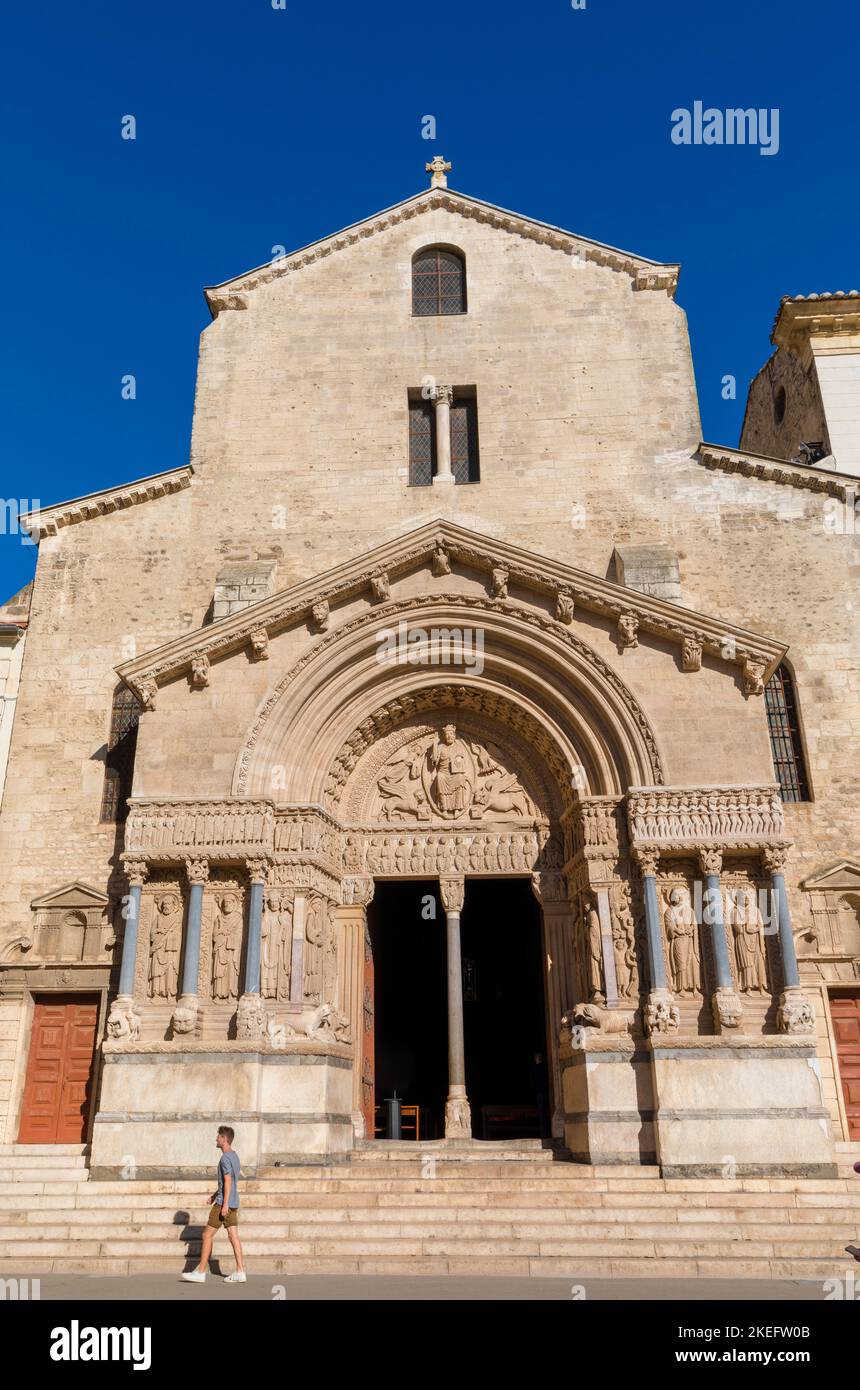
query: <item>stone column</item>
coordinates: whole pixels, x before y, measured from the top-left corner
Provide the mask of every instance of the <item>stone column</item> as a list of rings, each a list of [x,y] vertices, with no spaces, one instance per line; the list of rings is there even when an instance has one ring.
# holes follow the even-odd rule
[[[433,478],[433,484],[452,484],[454,480],[451,463],[450,422],[450,409],[453,399],[453,388],[449,385],[437,385],[434,390],[433,397],[435,408],[436,450],[436,472]]]
[[[711,1000],[716,1033],[738,1028],[742,1018],[742,1005],[733,980],[725,930],[720,874],[722,867],[722,852],[715,850],[702,850],[699,854],[700,867],[704,877],[703,918],[710,931],[716,978],[716,988]]]
[[[134,992],[141,907],[142,887],[148,873],[148,864],[141,860],[126,860],[124,865],[129,884],[129,892],[124,910],[125,925],[118,994],[112,1005],[107,1024],[108,1035],[112,1038],[134,1041],[139,1037],[140,1018],[135,1009]]]
[[[790,911],[784,873],[787,850],[786,846],[772,846],[762,853],[763,868],[771,876],[772,900],[777,916],[783,989],[780,996],[777,1017],[779,1032],[803,1035],[815,1034],[815,1016],[814,1005],[802,988],[791,923]]]
[[[463,1002],[460,934],[460,917],[464,900],[464,878],[440,878],[440,892],[446,915],[448,1032],[449,1087],[445,1112],[445,1138],[471,1139],[471,1112],[466,1092],[463,1020]]]
[[[246,951],[244,970],[243,993],[239,1000],[237,1012],[237,1036],[241,1038],[262,1038],[265,1031],[266,1018],[264,1005],[260,991],[260,972],[262,941],[262,918],[267,866],[265,859],[254,859],[247,862],[249,882],[249,902]]]
[[[548,1074],[551,1078],[552,1094],[551,1135],[556,1139],[564,1136],[564,1111],[562,1079],[559,1055],[559,1033],[563,1015],[572,1007],[571,988],[568,969],[569,953],[568,944],[571,933],[571,906],[567,899],[550,897],[550,893],[563,891],[566,885],[559,875],[535,873],[531,876],[533,891],[542,909],[547,1023],[547,1052]]]
[[[644,1012],[645,1029],[648,1034],[675,1032],[679,1029],[680,1013],[668,984],[668,980],[656,884],[656,873],[659,860],[659,851],[650,849],[635,849],[634,855],[642,877],[645,912],[646,937],[649,975],[649,991]]]
[[[372,899],[375,886],[373,878],[362,877],[345,878],[342,887],[344,905],[337,910],[336,918],[341,934],[341,948],[339,952],[338,1007],[349,1021],[350,1034],[353,1041],[352,1112],[353,1127],[356,1138],[364,1137],[366,1129],[363,1110],[364,1015],[365,936],[367,928],[367,909]]]
[[[184,1034],[193,1032],[196,1026],[198,1009],[198,989],[201,942],[202,912],[204,888],[209,876],[209,864],[207,859],[186,860],[186,872],[189,883],[189,893],[185,935],[185,948],[180,997],[173,1014],[172,1023],[174,1033]]]

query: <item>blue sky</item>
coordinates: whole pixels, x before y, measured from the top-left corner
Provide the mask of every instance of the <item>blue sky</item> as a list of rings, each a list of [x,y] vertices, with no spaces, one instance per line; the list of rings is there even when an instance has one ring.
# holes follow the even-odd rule
[[[198,336],[209,320],[201,289],[268,260],[275,245],[301,246],[425,187],[424,162],[437,150],[453,161],[452,187],[654,259],[682,261],[679,301],[688,313],[706,439],[737,444],[747,383],[770,352],[769,333],[781,294],[859,288],[856,59],[860,22],[854,0],[636,4],[629,0],[558,0],[356,4],[260,0],[118,4],[47,0],[7,10],[0,73],[5,188],[2,365],[2,498],[48,503],[187,463]],[[698,100],[707,106],[779,109],[779,153],[763,156],[756,147],[673,145],[671,113]],[[0,598],[12,593],[32,576],[35,552],[13,534],[0,535]],[[726,373],[737,377],[737,401],[721,398]],[[135,115],[137,139],[121,139],[122,117]],[[438,123],[435,143],[421,139],[423,115]],[[121,378],[136,377],[137,399],[122,400]]]

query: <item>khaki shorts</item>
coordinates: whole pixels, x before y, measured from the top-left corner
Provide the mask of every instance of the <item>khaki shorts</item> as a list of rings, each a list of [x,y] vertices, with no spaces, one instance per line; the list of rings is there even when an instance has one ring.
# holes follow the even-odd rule
[[[238,1209],[233,1208],[229,1209],[228,1214],[225,1218],[222,1214],[221,1205],[216,1202],[211,1207],[208,1220],[207,1225],[215,1229],[233,1227],[238,1225],[239,1214]]]

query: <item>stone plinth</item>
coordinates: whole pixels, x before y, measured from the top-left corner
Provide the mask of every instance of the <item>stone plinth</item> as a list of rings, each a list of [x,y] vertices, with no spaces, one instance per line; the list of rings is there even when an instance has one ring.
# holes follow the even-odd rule
[[[813,1040],[794,1040],[781,1037],[740,1037],[729,1042],[725,1037],[661,1040],[653,1037],[646,1045],[652,1058],[657,1157],[664,1177],[772,1175],[776,1176],[835,1177],[837,1172],[829,1116],[822,1098],[821,1080]]]
[[[576,1160],[593,1164],[652,1164],[656,1161],[651,1089],[650,1057],[642,1041],[627,1037],[609,1037],[595,1030],[583,1029],[581,1046],[563,1047],[561,1057],[565,1144]]]
[[[280,1162],[322,1163],[346,1156],[353,1146],[352,1110],[352,1060],[349,1048],[335,1043],[304,1041],[278,1048],[263,1043],[234,1041],[222,1043],[105,1043],[100,1104],[94,1124],[90,1172],[95,1179],[123,1176],[145,1178],[210,1176],[216,1162],[215,1135],[219,1124],[231,1124],[244,1173],[251,1175],[260,1168]]]

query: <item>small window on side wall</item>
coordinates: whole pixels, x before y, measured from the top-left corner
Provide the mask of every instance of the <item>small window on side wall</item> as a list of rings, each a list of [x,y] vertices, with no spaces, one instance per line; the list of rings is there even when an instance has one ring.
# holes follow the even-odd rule
[[[420,250],[412,259],[412,311],[414,316],[433,316],[466,314],[466,292],[465,259],[459,252],[444,247],[431,247]]]
[[[110,730],[106,760],[100,817],[101,823],[121,823],[128,817],[127,800],[132,791],[139,716],[141,711],[139,701],[124,684],[115,691],[112,705]]]
[[[765,686],[765,704],[775,772],[783,802],[805,802],[811,800],[794,680],[788,666],[782,663]]]

